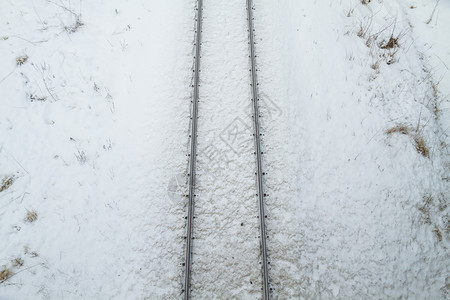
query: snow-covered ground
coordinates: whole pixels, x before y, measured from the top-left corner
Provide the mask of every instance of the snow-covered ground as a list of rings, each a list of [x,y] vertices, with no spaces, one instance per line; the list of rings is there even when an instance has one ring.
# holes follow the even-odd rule
[[[196,1],[2,0],[0,10],[0,299],[173,299],[182,297],[186,200],[186,180]],[[450,79],[449,2],[430,0],[346,0],[338,1],[254,0],[255,31],[266,177],[268,243],[272,294],[275,299],[298,298],[413,298],[444,299],[450,297],[449,222],[449,163],[448,144]],[[192,289],[194,298],[260,298],[259,239],[255,185],[245,1],[204,0],[203,40],[200,80],[198,182],[194,226]]]
[[[299,4],[293,1],[256,2],[255,23],[258,41],[260,91],[267,103],[268,112],[281,111],[262,119],[265,133],[267,184],[270,197],[268,201],[271,269],[271,281],[277,297],[282,298],[302,297],[307,298],[447,298],[449,289],[448,224],[448,151],[441,144],[446,134],[438,121],[448,122],[448,112],[442,109],[435,113],[435,103],[449,100],[433,90],[436,82],[415,39],[407,13],[413,3],[390,1],[373,1],[365,5],[358,1],[319,1]],[[414,3],[421,16],[416,22],[420,24],[431,14],[432,5]],[[392,34],[398,41],[398,47],[383,49]],[[450,29],[447,19],[436,27],[443,31]],[[416,148],[422,137],[427,150]],[[447,56],[448,61],[449,42],[445,41]],[[429,45],[445,40],[429,40]],[[443,5],[439,9],[449,12],[448,7]],[[270,107],[276,102],[277,110]]]
[[[0,81],[0,164],[2,177],[13,176],[14,183],[0,194],[0,268],[8,268],[13,276],[0,284],[0,299],[76,298],[93,299],[116,298],[120,299],[159,295],[175,299],[181,292],[180,265],[183,257],[184,203],[172,202],[167,191],[170,179],[185,170],[189,115],[194,3],[183,1],[106,1],[42,1],[0,1],[1,22],[0,29]],[[31,223],[25,220],[28,211],[37,213],[37,219]],[[16,57],[28,55],[28,60],[22,65],[16,65]],[[83,26],[76,28],[78,13]]]

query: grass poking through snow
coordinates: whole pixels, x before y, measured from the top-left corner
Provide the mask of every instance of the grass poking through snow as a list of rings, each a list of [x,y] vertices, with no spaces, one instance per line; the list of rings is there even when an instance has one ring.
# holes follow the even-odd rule
[[[75,33],[78,29],[84,25],[84,23],[77,17],[76,22],[72,25],[63,27],[69,33]]]
[[[398,42],[399,38],[394,38],[392,35],[387,42],[385,41],[381,42],[379,45],[380,48],[385,49],[390,49],[394,48],[399,47],[399,43]]]
[[[398,125],[396,126],[391,128],[387,130],[386,129],[386,134],[391,135],[389,134],[398,133],[405,134],[405,135],[409,134],[409,128],[407,126],[403,125]]]
[[[13,267],[19,267],[23,266],[24,262],[24,260],[19,257],[17,258],[15,258],[12,262]]]
[[[386,130],[385,133],[388,135],[395,134],[393,133],[398,133],[410,136],[414,141],[415,147],[418,153],[419,153],[425,157],[429,158],[429,150],[422,135],[416,130],[412,130],[410,127],[403,125],[398,125],[393,127]]]
[[[7,176],[3,178],[2,178],[0,186],[0,192],[2,192],[10,187],[14,182],[14,177],[12,176]]]
[[[20,56],[16,58],[16,64],[18,65],[22,65],[27,62],[29,57],[26,55],[22,56]]]
[[[26,217],[25,219],[26,221],[31,223],[37,220],[38,215],[36,211],[32,210],[34,211],[27,211]]]
[[[9,268],[4,267],[4,269],[0,271],[0,283],[1,283],[7,280],[8,279],[12,276],[12,273]]]
[[[421,154],[425,157],[429,158],[429,150],[425,143],[423,136],[422,136],[418,134],[414,136],[414,139],[417,152]]]

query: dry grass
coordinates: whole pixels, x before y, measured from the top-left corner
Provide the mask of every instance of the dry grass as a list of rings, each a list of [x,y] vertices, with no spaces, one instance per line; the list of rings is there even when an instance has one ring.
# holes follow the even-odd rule
[[[84,165],[87,161],[87,157],[84,151],[79,149],[78,149],[76,154],[75,152],[75,155],[80,165]]]
[[[353,14],[354,10],[352,7],[351,10],[350,8],[347,14],[347,17],[349,17]]]
[[[386,134],[389,135],[396,133],[400,133],[406,135],[408,135],[412,137],[414,141],[415,147],[418,153],[419,153],[425,157],[429,158],[429,150],[422,135],[417,131],[419,130],[414,130],[407,126],[403,125],[397,125],[391,128],[390,128],[385,131]]]
[[[24,262],[24,260],[20,258],[15,258],[12,262],[13,267],[19,267],[23,266]]]
[[[379,72],[379,68],[380,64],[379,66],[379,61],[374,62],[373,65],[372,63],[370,67],[378,73]]]
[[[439,242],[442,242],[442,234],[438,228],[436,225],[433,231],[435,235]]]
[[[7,176],[2,179],[0,186],[0,192],[2,192],[7,189],[12,185],[14,181],[14,177],[12,176]]]
[[[24,246],[24,254],[30,255],[32,257],[37,257],[40,255],[37,252],[33,251],[30,252],[30,248],[28,246]]]
[[[430,214],[431,204],[433,200],[433,197],[430,195],[423,197],[424,201],[424,204],[418,208],[420,210],[423,215],[423,221],[427,224],[431,224],[431,219]]]
[[[64,29],[69,33],[75,33],[78,29],[84,25],[84,23],[79,19],[81,18],[77,17],[76,21],[73,25],[69,26],[65,26]]]
[[[361,22],[359,26],[359,31],[357,32],[357,36],[361,38],[365,39],[367,35],[369,35],[370,32],[372,27],[372,19],[371,19],[364,24]],[[369,48],[371,38],[369,37],[366,42],[366,44]]]
[[[450,225],[448,220],[448,216],[444,211],[447,207],[446,200],[443,195],[434,196],[430,194],[423,196],[423,202],[418,208],[421,214],[421,219],[424,224],[428,224],[431,231],[436,238],[438,242],[442,242],[449,235],[450,231]],[[440,220],[444,220],[442,227],[439,220]]]
[[[403,134],[408,135],[410,130],[407,126],[403,125],[398,125],[386,130],[386,134],[400,133]]]
[[[29,57],[26,55],[22,56],[20,56],[16,58],[16,64],[18,65],[22,65],[27,62]]]
[[[365,32],[364,28],[360,25],[360,28],[358,32],[357,31],[357,36],[361,38],[364,38],[365,34]]]
[[[36,101],[42,101],[40,102],[46,101],[47,97],[43,96],[45,97],[36,96],[38,95],[31,94],[30,97],[31,102]]]
[[[381,42],[379,45],[380,48],[385,49],[391,49],[399,47],[399,42],[398,44],[399,37],[395,38],[392,35],[387,42],[385,41]]]
[[[10,278],[12,275],[12,273],[9,268],[4,267],[4,269],[0,271],[0,282],[3,282]]]
[[[26,221],[31,223],[37,220],[38,215],[36,211],[27,211],[26,217]]]
[[[429,158],[429,150],[425,143],[423,136],[422,136],[418,134],[414,136],[414,139],[416,150],[425,157]]]
[[[441,0],[437,0],[434,8],[430,17],[426,23],[426,24],[430,24],[432,20],[437,7],[440,1]]]

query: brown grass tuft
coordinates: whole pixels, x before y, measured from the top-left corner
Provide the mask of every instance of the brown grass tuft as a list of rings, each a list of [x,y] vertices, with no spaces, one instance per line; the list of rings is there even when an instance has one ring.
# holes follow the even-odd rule
[[[26,55],[22,56],[20,56],[16,58],[16,64],[18,65],[22,65],[27,62],[27,61],[29,57]]]
[[[31,222],[29,223],[36,221],[38,216],[37,212],[35,211],[27,211],[26,217],[26,221]]]
[[[10,278],[12,276],[12,272],[8,268],[4,268],[4,269],[0,271],[0,282],[3,282]]]
[[[19,267],[23,266],[24,262],[24,260],[19,257],[17,258],[15,258],[12,262],[13,267]]]
[[[375,62],[373,64],[372,63],[370,67],[378,73],[379,71],[379,61]]]
[[[14,177],[12,176],[6,176],[8,177],[4,177],[1,181],[0,188],[0,192],[2,192],[8,188],[12,185],[14,181]]]
[[[436,237],[440,243],[442,240],[442,234],[438,228],[436,225],[433,231],[436,236]]]
[[[403,125],[398,125],[396,126],[391,128],[387,130],[386,129],[386,134],[390,134],[397,133],[405,134],[405,135],[409,134],[409,130],[410,130],[407,126]]]
[[[416,150],[425,157],[429,158],[429,150],[425,143],[424,138],[420,135],[416,135],[414,138],[414,139],[416,146]]]
[[[399,46],[398,40],[398,36],[397,38],[394,38],[392,35],[387,42],[383,42],[379,44],[379,47],[383,49],[390,49],[395,48]]]
[[[400,133],[405,135],[409,135],[414,141],[417,152],[421,154],[425,157],[429,158],[429,150],[422,135],[415,130],[408,127],[404,125],[397,125],[387,130],[384,132],[388,135],[395,133]]]

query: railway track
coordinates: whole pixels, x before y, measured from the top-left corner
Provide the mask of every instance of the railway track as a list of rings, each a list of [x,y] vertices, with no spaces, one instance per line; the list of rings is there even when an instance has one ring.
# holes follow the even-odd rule
[[[268,268],[267,249],[265,221],[266,214],[265,213],[265,203],[264,199],[265,195],[264,191],[263,180],[262,153],[259,115],[259,105],[258,86],[256,74],[256,62],[255,45],[253,19],[253,9],[252,0],[247,0],[247,18],[248,22],[250,51],[251,71],[252,100],[253,104],[254,136],[255,134],[255,149],[257,169],[257,193],[259,208],[260,232],[262,264],[263,280],[263,291],[264,299],[269,299],[270,297]]]
[[[251,112],[246,115],[247,120],[238,116],[234,119],[243,124],[251,123],[253,141],[253,149],[251,153],[254,157],[253,172],[257,177],[252,179],[256,184],[256,190],[253,194],[257,199],[257,215],[258,222],[252,227],[250,222],[249,229],[246,233],[247,239],[250,231],[258,228],[259,236],[259,254],[251,259],[260,261],[252,264],[256,267],[260,266],[260,274],[262,295],[264,299],[270,299],[269,276],[269,270],[268,266],[265,217],[266,219],[264,192],[263,165],[261,141],[261,135],[257,77],[256,76],[256,64],[255,43],[253,23],[253,7],[252,0],[246,0],[246,15],[241,16],[246,19],[248,35],[248,52],[250,77]],[[190,299],[192,294],[192,278],[193,260],[195,256],[193,245],[195,227],[194,220],[194,209],[199,210],[204,208],[196,203],[198,190],[196,185],[198,169],[197,157],[201,160],[205,150],[199,152],[198,148],[199,126],[198,121],[199,117],[200,69],[202,50],[203,14],[203,0],[197,0],[194,50],[193,91],[191,110],[189,164],[187,206],[186,239],[184,281],[184,299]],[[221,229],[231,227],[229,220],[241,216],[237,214],[225,216],[224,220],[218,220],[218,231],[209,228],[210,232],[215,232],[215,236],[222,236]],[[236,201],[234,211],[243,210],[248,216],[251,205],[246,204],[245,207]],[[202,213],[200,211],[195,219],[201,218]],[[226,262],[229,257],[224,255],[222,260]],[[215,212],[210,210],[203,211],[210,214]],[[233,273],[233,269],[227,268],[228,272]],[[239,224],[244,227],[244,221]],[[200,135],[207,133],[200,131]],[[249,69],[247,64],[244,69]],[[199,235],[203,232],[199,229]],[[249,284],[253,284],[252,279]]]
[[[195,187],[196,172],[197,150],[198,103],[199,93],[199,79],[200,57],[202,14],[203,7],[202,0],[198,0],[197,10],[195,43],[194,70],[193,97],[192,104],[190,144],[188,184],[189,182],[188,199],[187,226],[185,264],[185,272],[184,295],[184,299],[190,299],[190,292],[191,270],[192,262],[191,258],[192,252],[192,235],[194,207]]]

